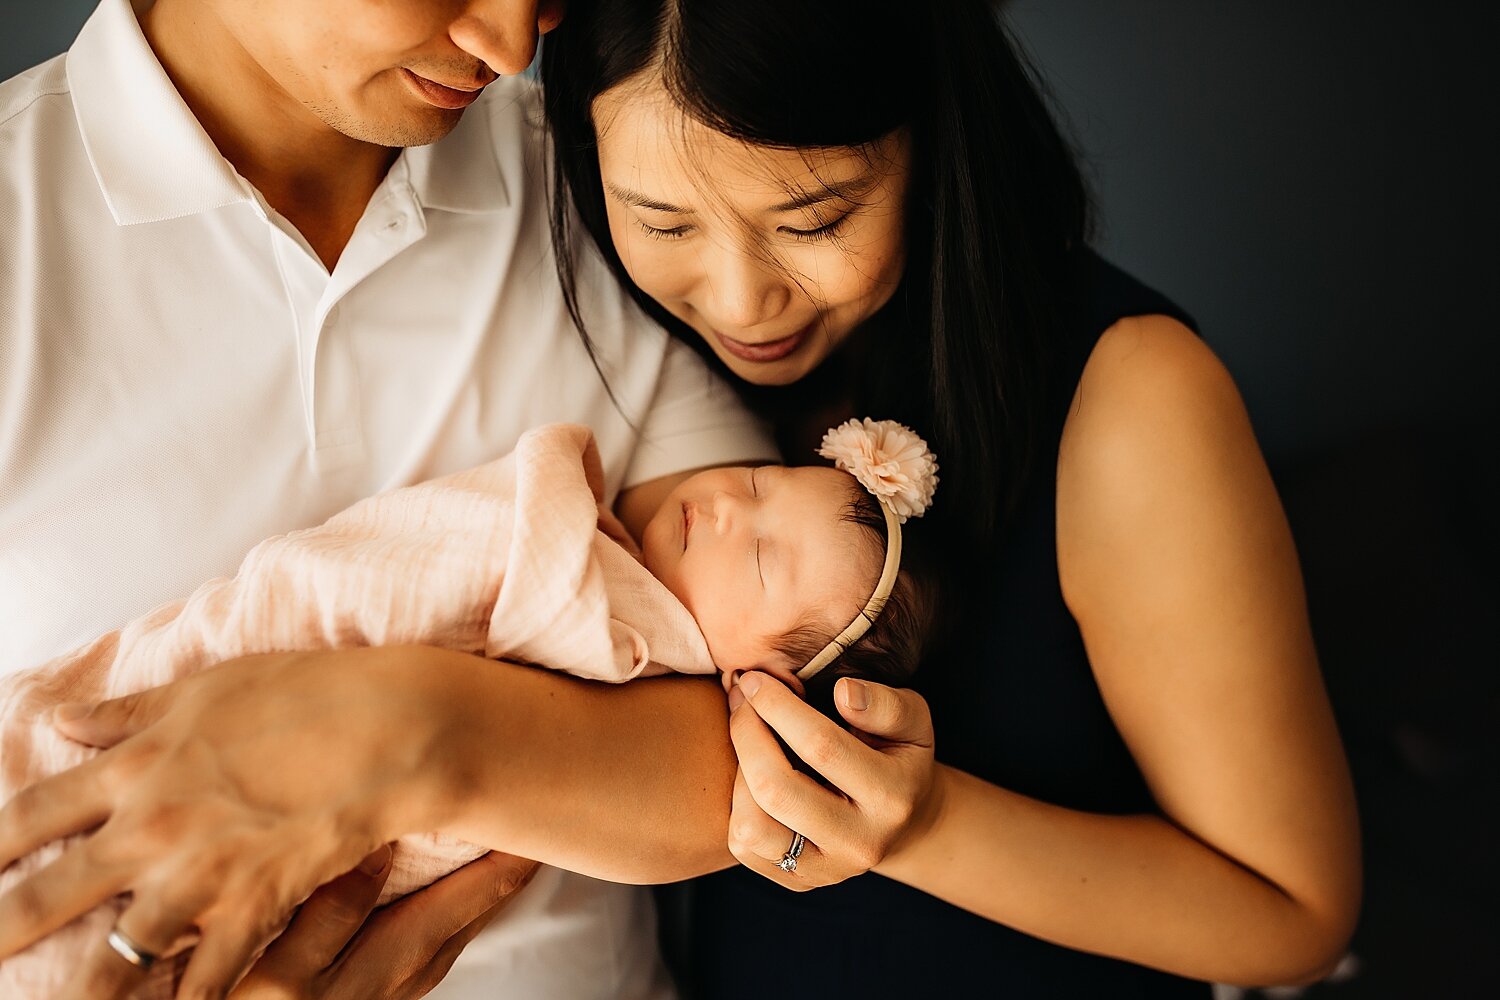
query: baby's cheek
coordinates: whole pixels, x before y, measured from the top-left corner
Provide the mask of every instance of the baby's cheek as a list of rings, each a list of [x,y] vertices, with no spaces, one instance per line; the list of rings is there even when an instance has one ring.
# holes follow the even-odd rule
[[[684,600],[685,605],[698,623],[714,663],[722,671],[731,671],[745,665],[740,662],[740,651],[736,649],[735,632],[731,622],[726,622],[712,605],[705,607],[701,603],[696,608],[690,600]]]

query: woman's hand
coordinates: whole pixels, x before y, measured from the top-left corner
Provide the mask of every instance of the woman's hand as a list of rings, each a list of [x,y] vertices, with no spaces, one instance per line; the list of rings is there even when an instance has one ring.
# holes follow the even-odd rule
[[[414,1000],[427,994],[442,980],[462,949],[508,905],[511,895],[525,886],[537,869],[537,862],[492,852],[425,888],[369,916],[389,871],[389,849],[382,848],[351,872],[318,890],[299,910],[291,925],[270,947],[230,995],[230,1000]]]
[[[816,711],[770,675],[754,672],[742,675],[730,695],[730,732],[739,760],[730,825],[730,850],[743,865],[796,891],[839,882],[869,870],[931,825],[942,804],[935,768],[932,721],[925,701],[917,692],[846,678],[837,683],[835,701],[840,713],[858,732],[850,733]],[[801,759],[826,779],[831,789],[795,769],[775,741],[773,729]],[[795,832],[807,839],[794,871],[784,871],[777,865],[787,853]]]
[[[98,705],[58,724],[69,737],[107,749],[95,759],[24,790],[0,811],[0,867],[55,839],[99,828],[0,899],[0,960],[121,892],[133,895],[117,926],[147,952],[165,953],[179,936],[195,927],[202,935],[183,980],[182,996],[218,996],[246,967],[256,948],[317,888],[350,869],[379,846],[407,833],[443,828],[431,794],[445,763],[440,741],[447,716],[434,708],[436,669],[416,669],[396,650],[368,650],[357,656],[274,655],[240,659],[170,685]],[[118,997],[127,994],[141,975],[101,941],[80,964],[64,997]]]

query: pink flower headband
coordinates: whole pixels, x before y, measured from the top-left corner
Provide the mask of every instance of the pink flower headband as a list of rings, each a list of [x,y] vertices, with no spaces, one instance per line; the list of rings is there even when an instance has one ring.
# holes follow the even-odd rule
[[[902,546],[900,525],[909,517],[920,517],[931,504],[938,480],[936,459],[924,440],[908,428],[892,420],[875,421],[867,418],[849,420],[825,433],[818,454],[834,460],[836,467],[853,475],[878,500],[885,517],[888,534],[888,544],[884,566],[873,595],[852,622],[796,674],[804,682],[816,675],[868,631],[886,604],[898,576]]]

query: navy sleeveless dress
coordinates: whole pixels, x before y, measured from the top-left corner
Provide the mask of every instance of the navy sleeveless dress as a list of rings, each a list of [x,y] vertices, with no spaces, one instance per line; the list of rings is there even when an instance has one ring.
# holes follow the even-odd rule
[[[783,1000],[854,997],[1029,998],[1207,998],[1211,987],[1132,964],[1059,947],[969,913],[905,885],[871,874],[807,893],[791,893],[740,866],[687,883],[664,896],[667,950],[686,997],[708,1000]],[[1056,561],[1054,476],[1050,465],[1023,496],[979,605],[988,613],[973,616],[962,649],[919,673],[913,684],[931,703],[940,760],[1002,787],[1062,806],[1099,813],[1134,814],[1154,811],[1153,801],[1102,700],[1079,631],[1061,596]],[[1050,438],[1059,441],[1069,399],[1090,353],[1102,332],[1123,316],[1165,314],[1193,324],[1174,304],[1087,250],[1072,254],[1065,326],[1067,347]]]

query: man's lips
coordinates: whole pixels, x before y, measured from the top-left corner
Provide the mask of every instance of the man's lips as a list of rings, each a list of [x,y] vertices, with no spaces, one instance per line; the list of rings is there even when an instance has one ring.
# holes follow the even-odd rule
[[[487,84],[469,89],[463,89],[446,86],[421,76],[403,67],[401,71],[404,78],[422,99],[439,108],[450,110],[462,109],[473,103],[480,95]]]
[[[761,363],[779,360],[794,352],[802,343],[811,328],[810,325],[788,336],[776,340],[759,343],[750,343],[738,340],[715,330],[715,335],[726,351],[742,360]]]

